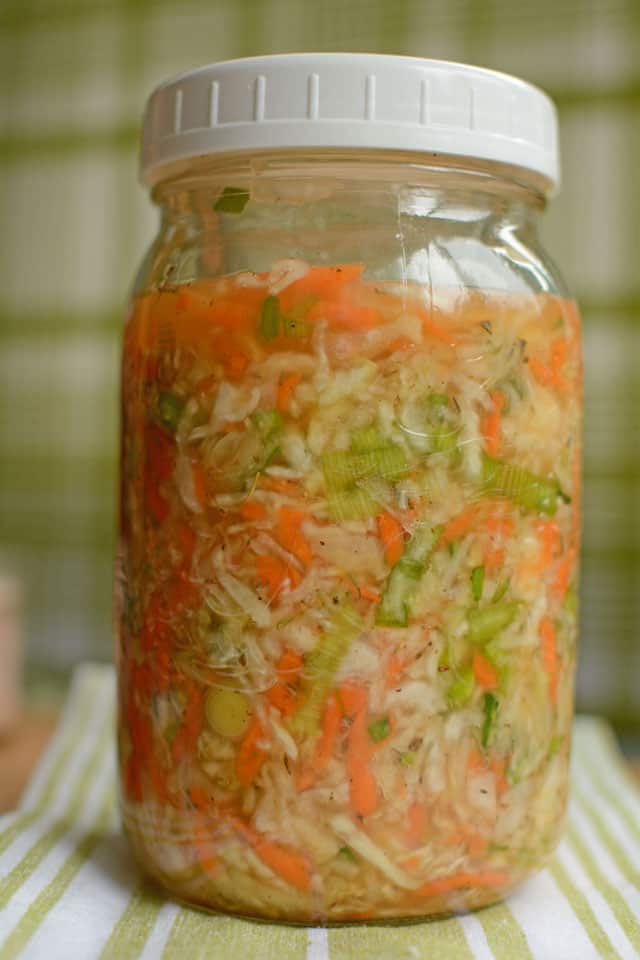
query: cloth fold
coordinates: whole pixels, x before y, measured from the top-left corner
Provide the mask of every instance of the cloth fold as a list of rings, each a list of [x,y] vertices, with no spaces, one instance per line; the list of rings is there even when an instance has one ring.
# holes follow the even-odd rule
[[[595,717],[578,717],[575,722],[569,817],[565,838],[551,864],[503,903],[471,915],[409,925],[353,925],[334,929],[290,927],[206,914],[164,899],[147,886],[131,858],[118,826],[113,735],[115,687],[112,667],[87,663],[76,670],[59,728],[31,780],[18,811],[0,818],[0,960],[17,957],[46,960],[227,960],[241,953],[243,960],[526,960],[636,960],[640,955],[640,793],[627,772],[609,726]]]

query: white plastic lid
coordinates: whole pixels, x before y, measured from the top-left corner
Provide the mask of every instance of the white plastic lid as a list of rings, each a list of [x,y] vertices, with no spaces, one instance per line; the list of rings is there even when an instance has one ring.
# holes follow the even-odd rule
[[[143,180],[150,186],[162,179],[169,164],[202,155],[286,148],[352,148],[412,151],[495,161],[512,165],[535,174],[535,181],[549,193],[559,182],[556,111],[552,102],[540,89],[510,75],[457,63],[400,56],[339,53],[316,53],[267,56],[219,62],[180,75],[157,87],[147,103],[144,119],[141,166]]]

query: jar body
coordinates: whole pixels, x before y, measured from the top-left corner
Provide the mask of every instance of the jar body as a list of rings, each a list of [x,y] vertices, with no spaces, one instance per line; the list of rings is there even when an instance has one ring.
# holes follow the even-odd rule
[[[121,534],[118,585],[119,746],[124,824],[140,863],[164,887],[183,899],[232,913],[299,922],[418,917],[481,906],[499,898],[546,861],[557,843],[565,811],[574,678],[579,504],[581,368],[578,315],[535,242],[530,197],[490,176],[336,157],[222,161],[159,189],[164,224],[138,280],[124,336]]]

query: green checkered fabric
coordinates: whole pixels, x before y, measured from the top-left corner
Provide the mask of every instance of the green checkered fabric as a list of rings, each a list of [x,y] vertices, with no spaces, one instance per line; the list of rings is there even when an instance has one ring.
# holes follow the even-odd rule
[[[544,87],[560,106],[565,187],[545,218],[545,238],[581,303],[585,320],[586,380],[585,520],[580,707],[603,712],[627,727],[640,717],[640,435],[636,422],[640,409],[640,292],[636,256],[640,193],[637,180],[640,8],[635,0],[538,0],[313,0],[155,0],[5,0],[0,8],[0,188],[3,241],[0,271],[0,563],[20,572],[26,583],[31,661],[62,669],[81,656],[110,656],[110,576],[115,492],[118,328],[128,286],[155,224],[154,213],[136,179],[139,122],[145,96],[162,78],[214,59],[273,52],[349,49],[412,54],[465,61],[513,72]]]

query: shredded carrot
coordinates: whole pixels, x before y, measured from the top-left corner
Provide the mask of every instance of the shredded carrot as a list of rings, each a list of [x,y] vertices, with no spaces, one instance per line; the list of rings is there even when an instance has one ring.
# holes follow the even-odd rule
[[[295,784],[298,791],[302,792],[312,787],[315,782],[315,774],[312,768],[306,767],[299,772],[296,777]]]
[[[569,587],[576,551],[574,547],[570,547],[560,561],[556,569],[553,582],[553,592],[562,600],[565,596]]]
[[[499,888],[504,886],[510,881],[510,875],[504,871],[492,870],[488,870],[472,873],[458,873],[436,879],[428,882],[415,890],[416,895],[422,897],[434,896],[439,894],[470,887],[468,888],[478,887]]]
[[[301,529],[302,524],[307,518],[307,513],[292,507],[284,506],[279,508],[277,516],[277,538],[280,545],[291,553],[306,567],[311,564],[313,557],[312,550]]]
[[[406,836],[409,847],[414,847],[423,842],[427,824],[427,809],[425,803],[413,802],[409,808],[407,816],[407,831]]]
[[[361,712],[366,712],[368,709],[368,694],[364,687],[346,683],[341,685],[337,692],[337,698],[343,714],[348,717],[352,717]]]
[[[485,759],[483,755],[477,747],[473,747],[469,752],[467,760],[467,768],[470,773],[474,773],[486,769]]]
[[[334,691],[327,699],[322,716],[322,733],[315,750],[312,767],[305,767],[298,774],[296,780],[296,786],[299,791],[303,791],[315,785],[317,774],[325,770],[333,754],[341,723],[341,708],[339,698]]]
[[[549,678],[549,692],[552,703],[555,703],[557,696],[558,670],[556,640],[556,634],[554,626],[551,620],[547,617],[543,617],[540,622],[539,629],[539,633],[541,644],[543,664]]]
[[[378,591],[373,588],[366,585],[361,585],[359,588],[359,592],[362,597],[374,603],[378,603],[381,599],[381,595]]]
[[[403,528],[397,520],[388,512],[382,512],[376,519],[379,535],[384,547],[385,557],[388,566],[393,566],[401,559],[404,549],[404,532]]]
[[[278,709],[283,717],[288,717],[294,712],[298,704],[297,694],[294,688],[304,663],[303,659],[296,651],[285,650],[281,656],[276,667],[276,672],[280,680],[266,692],[266,697],[272,705]]]
[[[545,363],[537,357],[529,357],[529,367],[534,377],[542,386],[553,386],[561,390],[566,389],[567,383],[562,372],[568,355],[568,344],[565,338],[558,338],[552,343],[549,363]]]
[[[356,816],[363,817],[372,814],[377,806],[377,785],[369,764],[372,751],[372,746],[367,727],[368,694],[365,688],[343,683],[339,691],[340,699],[348,715],[352,716],[347,739],[346,764],[349,783],[351,808]]]
[[[192,802],[196,808],[204,812],[210,807],[210,799],[203,787],[197,784],[193,784],[189,790],[189,795]]]
[[[281,559],[272,555],[258,555],[255,559],[256,572],[259,580],[269,590],[269,599],[274,599],[286,586],[291,568]]]
[[[543,362],[536,357],[530,357],[528,363],[529,369],[537,381],[544,386],[548,386],[552,384],[553,380],[553,372],[548,365]]]
[[[473,656],[472,667],[475,679],[479,686],[486,690],[494,690],[498,688],[499,682],[498,674],[492,663],[479,651],[475,651]]]
[[[406,663],[398,654],[391,654],[386,663],[385,670],[385,685],[387,689],[391,689],[397,685],[406,668]]]
[[[230,375],[231,379],[237,379],[241,378],[248,365],[249,361],[248,357],[244,354],[238,351],[230,351],[227,358],[227,362],[225,365],[227,372]]]
[[[291,398],[296,387],[302,378],[300,373],[293,373],[281,380],[277,389],[277,398],[276,403],[277,409],[284,414],[288,409]]]
[[[311,873],[308,860],[304,855],[293,849],[269,840],[236,818],[232,821],[236,830],[253,848],[255,852],[265,865],[288,883],[300,890],[308,892],[311,882]]]
[[[277,683],[266,692],[266,697],[269,702],[273,706],[280,712],[283,717],[288,717],[295,711],[298,702],[295,694],[285,684]]]
[[[497,457],[500,452],[500,432],[501,428],[502,412],[506,402],[506,399],[503,393],[499,391],[493,391],[490,396],[492,404],[491,410],[483,419],[481,427],[481,431],[485,438],[487,454],[492,457]]]
[[[196,535],[192,527],[185,523],[178,525],[178,539],[183,553],[186,567],[190,563],[196,543]]]
[[[495,758],[491,762],[489,766],[495,777],[496,783],[496,789],[499,796],[508,789],[509,785],[505,774],[505,770],[507,765],[507,760]]]
[[[444,545],[453,542],[470,531],[481,519],[483,512],[483,506],[478,504],[473,504],[445,523],[441,541]]]
[[[359,278],[364,268],[364,264],[343,264],[336,266],[322,266],[312,267],[304,276],[285,287],[279,294],[280,310],[286,315],[299,303],[312,297],[329,301],[334,300],[339,296],[344,286]]]
[[[250,499],[243,502],[239,511],[243,519],[250,521],[259,521],[264,520],[267,516],[267,510],[264,504],[256,500]]]
[[[448,346],[455,347],[456,345],[455,341],[451,334],[435,320],[433,315],[435,311],[432,311],[422,307],[418,312],[418,314],[421,320],[423,333],[428,337],[438,340]]]
[[[254,716],[250,722],[249,727],[240,745],[236,760],[236,770],[238,778],[242,786],[247,787],[252,784],[259,772],[266,758],[266,752],[258,745],[265,737],[264,729],[258,717]]]
[[[566,386],[562,371],[567,359],[568,353],[568,341],[564,338],[558,338],[553,342],[551,352],[550,366],[553,372],[555,385],[562,388]]]
[[[278,493],[289,496],[299,498],[301,490],[300,484],[294,481],[279,477],[274,477],[260,473],[259,479],[259,483],[262,488],[269,491]]]
[[[195,496],[198,502],[202,507],[206,506],[207,500],[207,486],[205,474],[201,464],[197,461],[192,461],[191,465],[192,469],[193,487]]]

